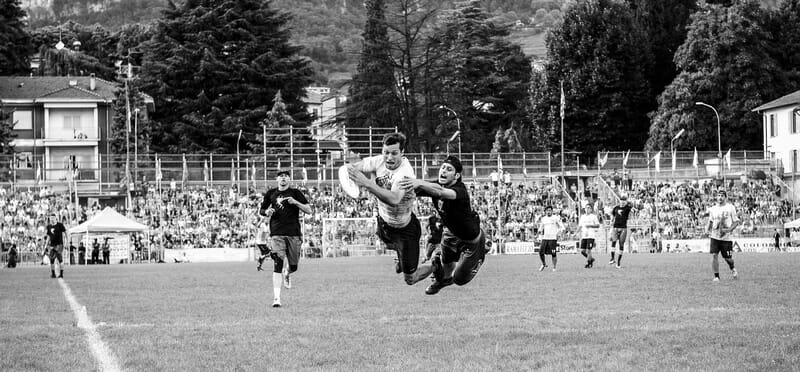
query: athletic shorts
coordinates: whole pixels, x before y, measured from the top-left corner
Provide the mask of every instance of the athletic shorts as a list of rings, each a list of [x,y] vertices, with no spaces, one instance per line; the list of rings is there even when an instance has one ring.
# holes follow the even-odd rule
[[[55,246],[51,246],[49,252],[49,258],[51,263],[54,263],[56,259],[57,259],[59,263],[63,263],[62,253],[65,246],[61,245],[57,245]]]
[[[725,258],[731,258],[733,243],[732,241],[716,240],[718,239],[710,238],[710,253],[713,254],[719,253]]]
[[[413,274],[417,269],[420,256],[420,249],[421,227],[419,221],[416,216],[412,213],[409,223],[405,226],[400,228],[396,228],[389,225],[379,216],[377,218],[377,235],[386,245],[387,249],[396,251],[401,265],[402,272],[406,274]]]
[[[616,228],[616,227],[612,229],[611,237],[611,241],[619,241],[624,243],[626,241],[627,233],[627,228]]]
[[[581,239],[580,244],[580,249],[583,250],[592,250],[595,246],[595,239],[591,238],[587,238],[585,239]]]
[[[443,233],[441,248],[442,256],[442,262],[445,264],[456,262],[455,268],[453,272],[453,279],[455,284],[459,285],[463,285],[471,281],[477,273],[485,258],[486,251],[485,234],[481,229],[478,237],[470,241],[465,241],[452,234],[449,229],[445,229]]]
[[[555,256],[557,252],[557,240],[551,240],[545,239],[541,241],[540,249],[540,253],[542,253],[548,255],[553,255]]]
[[[271,237],[272,253],[284,260],[288,261],[288,264],[293,266],[298,265],[302,241],[301,236],[290,236],[276,235]]]

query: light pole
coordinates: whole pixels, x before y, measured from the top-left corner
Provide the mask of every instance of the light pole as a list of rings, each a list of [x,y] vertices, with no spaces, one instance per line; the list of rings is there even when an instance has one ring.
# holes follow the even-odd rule
[[[140,109],[135,107],[134,112],[135,115],[134,120],[134,180],[138,180],[138,120]]]
[[[716,115],[717,123],[718,145],[718,158],[720,159],[722,158],[721,147],[721,138],[720,123],[720,119],[717,110],[712,106],[703,102],[697,102],[694,104],[707,107],[712,109]]]
[[[450,152],[450,143],[457,138],[458,136],[460,140],[460,130],[458,130],[448,139],[446,149],[447,156],[449,156]],[[460,155],[459,158],[460,160]]]
[[[459,159],[461,159],[462,153],[461,138],[460,134],[461,130],[461,125],[460,120],[456,112],[450,108],[442,104],[436,106],[441,109],[447,110],[453,114],[457,122],[457,127],[458,141],[458,151]],[[449,152],[449,141],[448,143],[448,154]],[[452,142],[452,137],[451,140]]]
[[[682,129],[671,139],[670,147],[671,151],[671,155],[673,159],[673,165],[677,162],[675,158],[676,158],[676,154],[674,148],[674,141],[678,139],[685,131],[686,130]],[[675,166],[673,166],[672,169],[672,176],[674,179],[674,174]]]

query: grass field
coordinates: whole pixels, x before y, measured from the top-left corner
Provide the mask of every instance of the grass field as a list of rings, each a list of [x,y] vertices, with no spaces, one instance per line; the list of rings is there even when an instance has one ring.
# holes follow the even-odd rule
[[[392,256],[304,260],[293,280],[293,289],[283,289],[283,308],[271,308],[271,284],[269,272],[256,272],[254,263],[112,265],[68,268],[63,279],[124,371],[243,371],[300,370],[339,371],[416,370],[687,371],[754,371],[797,370],[800,363],[800,253],[736,254],[740,279],[733,281],[725,267],[720,283],[711,282],[709,254],[626,255],[621,271],[604,264],[608,257],[601,254],[594,269],[583,269],[582,256],[561,255],[558,272],[538,272],[538,256],[490,256],[474,281],[463,287],[449,286],[433,297],[423,294],[427,282],[408,287],[393,271]],[[58,281],[49,278],[49,270],[42,266],[0,270],[0,371],[88,371],[100,369]]]

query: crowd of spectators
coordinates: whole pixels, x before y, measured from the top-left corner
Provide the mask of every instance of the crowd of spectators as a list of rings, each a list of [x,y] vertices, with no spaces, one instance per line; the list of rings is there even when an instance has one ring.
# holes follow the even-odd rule
[[[609,222],[614,200],[604,201],[597,198],[599,187],[611,188],[612,194],[627,193],[637,210],[631,224],[639,226],[631,232],[635,239],[646,241],[655,235],[665,239],[698,237],[704,222],[706,208],[714,203],[713,192],[718,185],[707,181],[656,182],[643,180],[624,183],[597,181],[587,187],[587,192],[571,193],[576,199],[564,197],[561,187],[548,180],[513,182],[508,178],[499,178],[499,182],[466,181],[475,211],[479,214],[485,230],[492,239],[499,237],[506,241],[534,241],[538,235],[537,221],[544,213],[544,208],[549,205],[561,213],[571,232],[575,232],[578,213],[576,205],[593,202],[604,221]],[[214,188],[209,187],[183,188],[172,185],[160,191],[147,186],[132,198],[130,210],[121,205],[116,206],[121,213],[150,227],[146,240],[136,243],[150,252],[175,248],[245,247],[253,244],[255,228],[262,217],[257,214],[263,194],[254,190],[239,192],[232,187]],[[98,202],[77,207],[67,193],[52,193],[46,188],[37,191],[0,189],[0,238],[6,251],[13,244],[19,253],[43,251],[46,219],[50,215],[57,215],[67,227],[72,227],[90,218],[103,209]],[[360,245],[378,247],[373,225],[377,206],[374,198],[355,200],[340,192],[337,184],[296,184],[307,196],[314,208],[314,213],[303,217],[306,243],[326,252],[331,246]],[[731,202],[736,206],[742,220],[741,234],[749,234],[759,229],[771,231],[792,216],[792,203],[779,197],[780,189],[767,180],[738,180],[727,185]],[[434,212],[429,198],[418,198],[417,214],[423,222],[423,240],[427,231],[425,218]],[[323,221],[328,218],[343,219],[361,219],[338,225],[330,224],[325,231]]]

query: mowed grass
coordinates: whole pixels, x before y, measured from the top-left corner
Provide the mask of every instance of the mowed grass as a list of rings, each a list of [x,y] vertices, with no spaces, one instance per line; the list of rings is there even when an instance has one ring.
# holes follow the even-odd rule
[[[462,287],[452,286],[433,296],[423,294],[428,281],[409,287],[394,273],[392,256],[304,260],[293,279],[294,288],[282,292],[283,308],[271,309],[272,291],[270,272],[256,272],[254,263],[112,265],[67,268],[64,279],[125,371],[242,371],[297,370],[341,371],[412,370],[695,371],[796,370],[800,364],[800,253],[736,254],[740,280],[732,280],[723,262],[722,282],[712,283],[709,254],[626,254],[620,271],[606,264],[609,255],[601,254],[594,269],[587,270],[580,255],[560,255],[558,272],[538,272],[538,256],[490,256],[474,282]],[[44,266],[0,270],[0,340],[3,352],[1,371],[98,370],[83,330],[75,326],[75,318],[60,288]]]

